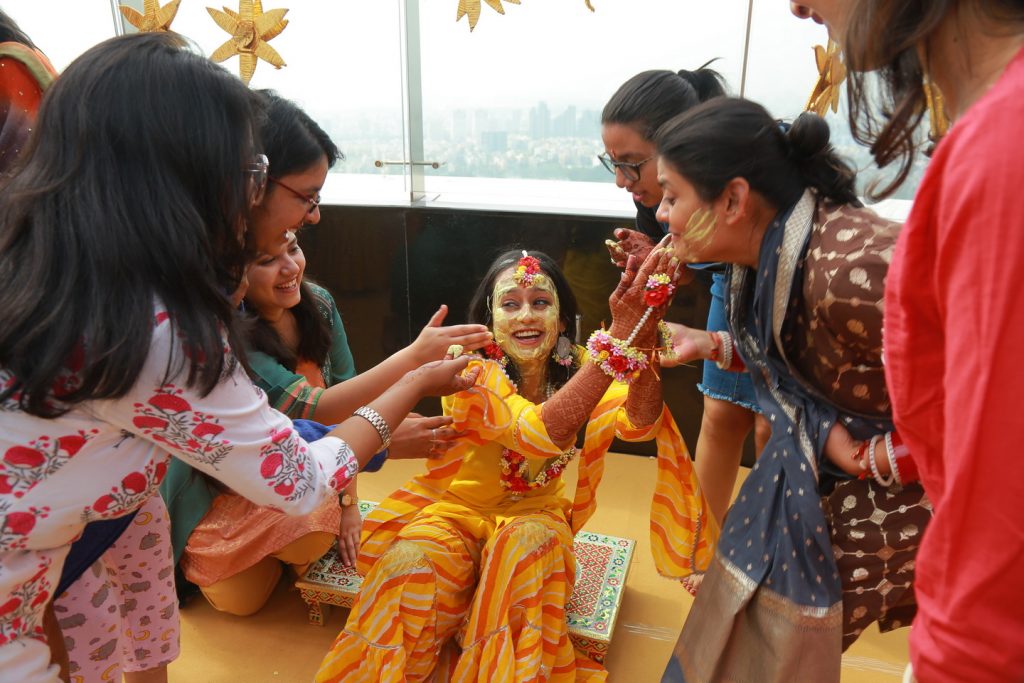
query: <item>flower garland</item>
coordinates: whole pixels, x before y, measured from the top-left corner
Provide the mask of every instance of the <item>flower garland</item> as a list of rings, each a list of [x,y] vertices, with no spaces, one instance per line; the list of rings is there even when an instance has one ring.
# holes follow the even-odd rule
[[[525,494],[531,490],[545,486],[558,477],[567,465],[576,456],[576,447],[572,447],[555,458],[531,481],[529,477],[530,471],[529,464],[525,456],[508,448],[503,449],[500,462],[501,473],[500,482],[502,488],[518,495]]]

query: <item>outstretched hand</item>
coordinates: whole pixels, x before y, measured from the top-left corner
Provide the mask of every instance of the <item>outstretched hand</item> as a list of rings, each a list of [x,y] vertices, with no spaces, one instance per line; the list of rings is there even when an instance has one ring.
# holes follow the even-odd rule
[[[444,396],[464,391],[474,385],[479,374],[479,367],[464,373],[472,357],[465,355],[458,358],[449,360],[438,360],[427,363],[406,374],[404,382],[415,382],[421,396]]]
[[[665,322],[671,333],[671,347],[674,354],[662,354],[660,361],[661,367],[671,367],[696,360],[709,359],[714,349],[714,343],[710,335],[707,331],[691,328],[677,323]]]
[[[389,456],[399,459],[418,458],[436,458],[442,456],[457,443],[457,439],[465,434],[451,427],[453,420],[450,416],[425,417],[416,413],[411,413],[395,430],[389,449]]]
[[[409,348],[416,363],[420,365],[443,358],[451,345],[458,345],[467,350],[474,350],[483,347],[491,341],[491,334],[485,325],[468,324],[449,326],[441,326],[448,312],[448,305],[442,305],[432,317]]]

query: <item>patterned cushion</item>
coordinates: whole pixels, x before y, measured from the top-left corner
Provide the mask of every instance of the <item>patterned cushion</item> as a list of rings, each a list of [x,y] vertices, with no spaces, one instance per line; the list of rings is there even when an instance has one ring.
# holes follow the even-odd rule
[[[574,546],[577,563],[576,580],[573,594],[567,606],[567,619],[570,636],[577,648],[587,653],[596,661],[602,662],[606,655],[620,609],[626,581],[635,545],[634,540],[583,531],[576,535]],[[342,567],[336,549],[332,549],[316,563],[312,565],[296,584],[309,608],[309,618],[312,623],[323,625],[325,614],[324,604],[351,608],[363,580],[352,567]],[[376,504],[369,501],[360,501],[360,510],[364,517]]]

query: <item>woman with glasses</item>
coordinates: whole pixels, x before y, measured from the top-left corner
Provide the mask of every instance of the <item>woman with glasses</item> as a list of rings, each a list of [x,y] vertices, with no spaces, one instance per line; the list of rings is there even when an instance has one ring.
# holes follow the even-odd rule
[[[264,117],[259,133],[270,162],[265,190],[251,211],[252,228],[272,234],[286,230],[287,246],[273,253],[259,252],[249,268],[244,307],[251,316],[246,332],[247,359],[254,382],[266,393],[269,404],[289,416],[329,424],[340,422],[376,393],[378,387],[390,384],[424,360],[442,357],[451,343],[475,348],[491,339],[471,326],[439,327],[444,312],[439,312],[413,345],[354,380],[356,370],[341,317],[331,293],[305,278],[305,258],[296,238],[299,227],[320,222],[319,195],[329,169],[343,156],[326,132],[295,103],[268,91],[258,91]],[[269,507],[257,505],[213,481],[195,478],[185,461],[173,461],[162,489],[172,513],[176,551],[184,579],[196,585],[215,609],[246,616],[259,610],[268,600],[286,565],[299,576],[338,541],[343,560],[354,563],[361,525],[355,479],[338,497],[326,500],[311,516],[291,517]],[[396,430],[388,453],[396,458],[443,454],[453,435],[448,417],[408,417]]]
[[[600,158],[608,170],[615,174],[616,184],[631,193],[637,211],[636,230],[620,229],[615,232],[619,243],[612,248],[613,259],[621,266],[626,253],[646,254],[665,234],[668,227],[657,220],[655,213],[662,200],[662,189],[658,182],[654,133],[666,121],[702,102],[725,93],[721,76],[705,66],[695,71],[644,71],[626,81],[606,104],[602,114],[602,137],[607,151]],[[729,507],[746,437],[756,427],[756,452],[760,453],[770,430],[760,413],[749,377],[746,373],[726,373],[711,362],[704,362],[703,379],[698,388],[704,395],[702,421],[694,455],[697,474],[709,506],[716,519],[721,520]],[[712,272],[711,303],[707,325],[708,330],[726,330],[728,326],[724,313],[724,277],[721,264],[694,264],[698,268],[710,268]],[[699,576],[685,582],[690,591],[696,590]],[[679,328],[669,322],[669,326],[680,341]]]
[[[57,682],[41,621],[70,545],[89,521],[122,516],[138,508],[155,492],[171,457],[181,458],[259,504],[273,505],[290,514],[308,514],[345,486],[422,396],[465,389],[475,378],[459,376],[467,361],[438,361],[399,378],[392,387],[317,442],[303,442],[286,416],[271,408],[246,375],[233,305],[225,293],[238,290],[249,254],[247,243],[267,248],[284,235],[245,228],[255,186],[248,165],[256,153],[257,118],[252,94],[231,74],[189,50],[181,38],[171,33],[145,33],[110,39],[90,49],[69,66],[47,93],[19,170],[0,191],[0,357],[0,670],[6,680]]]
[[[909,637],[913,675],[922,681],[1024,681],[1024,563],[1024,538],[1020,526],[1024,501],[1024,469],[1019,453],[1024,431],[1018,410],[1022,373],[1017,359],[1024,348],[1024,311],[1019,294],[1019,275],[1024,269],[1024,217],[1020,195],[1024,180],[1024,162],[1019,141],[1024,133],[1024,4],[1018,0],[918,0],[902,2],[811,0],[790,4],[797,15],[824,23],[842,47],[849,69],[849,119],[856,138],[869,145],[879,166],[896,165],[895,181],[883,190],[889,194],[905,181],[921,146],[915,133],[927,112],[935,138],[944,132],[943,110],[954,123],[935,148],[896,247],[885,295],[885,340],[886,368],[896,422],[921,469],[922,483],[935,504],[935,515],[917,560],[919,610]]]

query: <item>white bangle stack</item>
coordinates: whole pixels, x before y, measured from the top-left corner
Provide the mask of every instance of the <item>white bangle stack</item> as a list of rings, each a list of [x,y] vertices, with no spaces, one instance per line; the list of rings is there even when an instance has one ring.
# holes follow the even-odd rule
[[[354,411],[353,415],[361,417],[367,420],[376,430],[380,438],[381,442],[380,450],[387,449],[391,441],[391,433],[388,424],[378,412],[369,406],[363,406]]]
[[[868,460],[872,476],[879,485],[884,487],[888,487],[893,483],[894,478],[891,472],[888,479],[883,478],[878,469],[875,457],[875,450],[877,443],[883,439],[882,435],[875,434],[870,441],[868,451]]]
[[[719,357],[715,364],[722,370],[727,370],[731,367],[733,358],[733,341],[729,332],[725,331],[721,331],[717,333],[721,341],[721,345]]]
[[[886,449],[887,457],[890,464],[891,474],[891,479],[895,482],[897,486],[902,486],[902,482],[899,475],[899,472],[896,460],[895,448],[892,439],[892,432],[885,432],[884,439]]]

